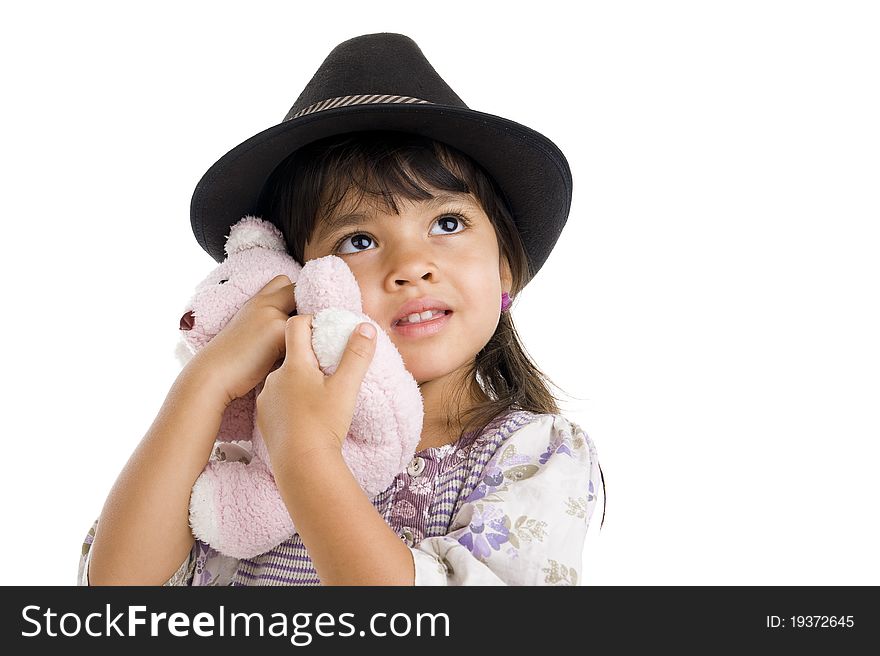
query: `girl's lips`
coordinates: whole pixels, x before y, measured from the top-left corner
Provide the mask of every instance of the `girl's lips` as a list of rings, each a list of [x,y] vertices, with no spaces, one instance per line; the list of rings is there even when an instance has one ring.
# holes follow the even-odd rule
[[[453,313],[450,309],[446,314],[437,316],[427,321],[411,324],[396,324],[392,326],[392,330],[399,335],[413,338],[430,336],[439,332],[450,320]]]

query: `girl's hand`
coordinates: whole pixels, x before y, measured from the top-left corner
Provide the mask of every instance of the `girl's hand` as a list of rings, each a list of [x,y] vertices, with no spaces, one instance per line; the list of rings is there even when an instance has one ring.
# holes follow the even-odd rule
[[[375,327],[368,323],[359,324],[352,333],[336,371],[330,377],[323,373],[311,345],[312,315],[300,315],[291,318],[286,325],[286,353],[282,366],[268,375],[262,390],[256,400],[257,424],[276,472],[286,462],[296,462],[299,456],[316,449],[329,449],[339,452],[350,427],[359,390],[376,348]],[[370,330],[368,337],[359,330],[365,326]]]
[[[222,330],[192,357],[192,366],[204,366],[225,396],[226,405],[243,396],[264,380],[267,374],[282,361],[285,353],[285,324],[295,309],[294,287],[288,276],[282,274],[272,279],[242,306]]]

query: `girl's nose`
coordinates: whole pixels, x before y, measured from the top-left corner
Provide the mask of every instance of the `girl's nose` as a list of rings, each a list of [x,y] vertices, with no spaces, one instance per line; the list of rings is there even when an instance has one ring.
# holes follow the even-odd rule
[[[426,252],[424,244],[410,244],[408,248],[400,244],[392,262],[388,278],[393,283],[389,287],[395,287],[420,281],[433,281],[437,275],[437,265],[429,258],[430,252]]]
[[[432,281],[432,272],[428,271],[421,275],[422,276],[417,276],[417,278],[428,281]],[[399,278],[395,281],[397,285],[403,285],[411,281],[409,277],[404,278]]]

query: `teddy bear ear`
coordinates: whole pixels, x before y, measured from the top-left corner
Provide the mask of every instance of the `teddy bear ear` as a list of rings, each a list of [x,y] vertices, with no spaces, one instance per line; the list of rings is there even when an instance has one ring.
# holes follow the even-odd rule
[[[256,216],[246,215],[231,227],[224,247],[227,257],[251,248],[258,248],[286,252],[286,247],[282,233],[275,225]]]

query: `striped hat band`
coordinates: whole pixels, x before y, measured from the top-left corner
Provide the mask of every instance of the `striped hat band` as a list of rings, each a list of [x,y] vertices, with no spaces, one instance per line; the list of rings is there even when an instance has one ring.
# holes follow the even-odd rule
[[[327,99],[311,105],[299,111],[285,120],[290,120],[305,115],[337,107],[367,104],[436,104],[429,101],[417,98],[406,96],[373,94],[375,95],[350,95]]]

